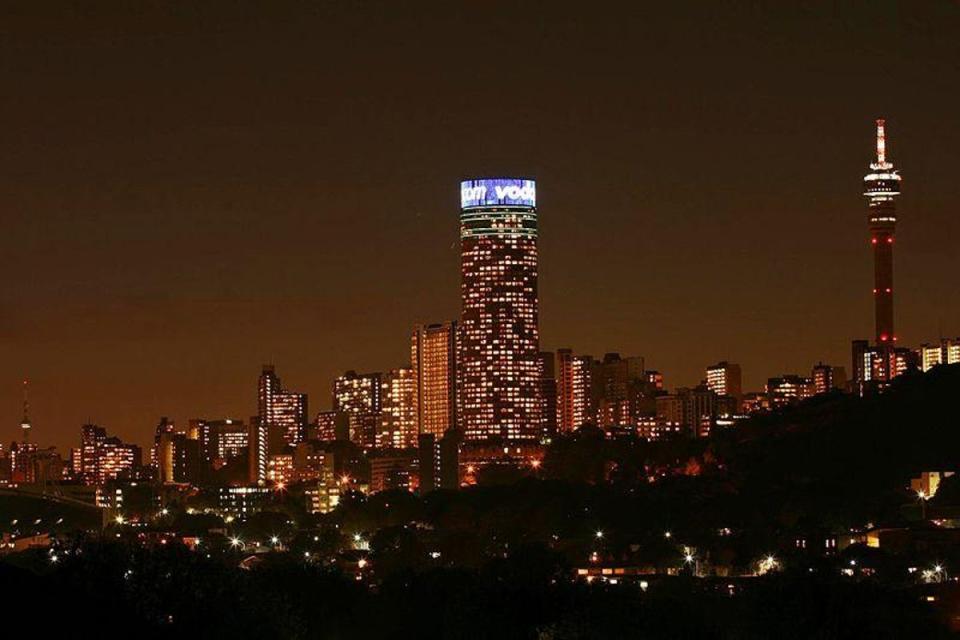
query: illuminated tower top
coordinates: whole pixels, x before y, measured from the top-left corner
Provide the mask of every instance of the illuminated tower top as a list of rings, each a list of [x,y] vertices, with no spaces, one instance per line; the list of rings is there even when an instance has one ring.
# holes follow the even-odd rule
[[[864,194],[868,200],[868,219],[874,263],[874,286],[873,291],[875,312],[876,344],[891,347],[897,339],[894,329],[893,252],[895,228],[897,222],[895,200],[900,193],[901,177],[887,158],[885,122],[879,118],[876,122],[876,161],[870,164],[871,172],[864,177]],[[883,380],[891,371],[889,358],[885,358],[886,374],[879,376]]]
[[[23,380],[23,418],[21,423],[21,427],[23,439],[23,442],[29,442],[29,434],[32,426],[29,417],[28,385],[28,380]]]
[[[892,206],[895,197],[900,194],[900,184],[901,178],[898,171],[894,169],[893,164],[887,161],[885,130],[885,119],[876,119],[877,130],[876,137],[876,161],[870,164],[871,172],[864,177],[865,195],[871,208],[878,207],[889,210],[884,212],[887,216],[876,214],[871,210],[870,224],[895,224],[896,219]]]

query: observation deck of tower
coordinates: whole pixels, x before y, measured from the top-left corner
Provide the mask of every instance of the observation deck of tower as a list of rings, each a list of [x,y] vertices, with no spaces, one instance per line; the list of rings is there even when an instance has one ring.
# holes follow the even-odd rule
[[[864,177],[864,194],[868,200],[868,221],[874,260],[874,275],[875,337],[877,345],[893,345],[897,339],[894,328],[893,297],[893,250],[896,222],[895,198],[900,195],[900,174],[886,158],[885,120],[879,118],[876,122],[876,161],[870,164],[870,173]]]

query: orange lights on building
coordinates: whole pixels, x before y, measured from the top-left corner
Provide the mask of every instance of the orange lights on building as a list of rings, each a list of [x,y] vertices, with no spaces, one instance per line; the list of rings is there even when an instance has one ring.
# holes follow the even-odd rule
[[[560,432],[570,432],[586,424],[595,424],[596,420],[592,394],[592,381],[593,359],[590,355],[575,356],[570,349],[559,349],[557,353],[557,389],[558,423]]]
[[[460,359],[459,366],[462,426],[467,440],[503,439],[509,441],[537,440],[541,431],[539,380],[539,362],[537,214],[533,198],[514,199],[508,195],[514,187],[503,187],[502,183],[522,181],[491,180],[469,182],[481,185],[473,188],[504,193],[495,200],[466,198],[461,211],[461,293],[462,297]],[[532,182],[524,188],[533,189]]]
[[[334,411],[348,415],[349,429],[349,439],[364,448],[373,448],[376,444],[376,434],[380,427],[382,404],[382,375],[378,373],[358,374],[354,371],[348,371],[334,382]]]
[[[288,391],[284,388],[272,365],[264,365],[258,381],[258,418],[250,427],[248,440],[250,453],[249,468],[249,478],[252,483],[264,484],[268,478],[269,457],[285,445],[295,446],[305,438],[306,433],[307,399],[305,394]]]
[[[421,325],[414,329],[411,342],[411,361],[416,389],[416,410],[419,433],[429,433],[441,438],[446,431],[458,427],[457,404],[457,322],[439,324]]]
[[[272,483],[275,489],[281,490],[295,481],[294,454],[274,454],[269,456],[268,465],[267,480]]]
[[[411,448],[417,446],[417,408],[416,399],[417,387],[412,368],[400,368],[391,371],[384,375],[381,385],[382,412],[380,418],[380,426],[376,438],[376,446],[380,448]]]

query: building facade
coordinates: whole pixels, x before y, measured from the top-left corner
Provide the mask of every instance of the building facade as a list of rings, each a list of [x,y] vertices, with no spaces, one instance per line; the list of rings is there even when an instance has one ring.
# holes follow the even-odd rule
[[[519,179],[480,179],[461,182],[460,236],[461,240],[461,336],[459,369],[463,431],[468,442],[498,439],[508,441],[534,441],[539,439],[541,427],[538,368],[539,343],[537,214],[535,181]]]
[[[742,373],[740,365],[723,361],[714,365],[707,367],[705,381],[708,388],[719,396],[728,396],[739,399],[742,397]]]
[[[812,368],[811,377],[813,385],[813,393],[816,395],[824,394],[834,390],[842,390],[846,387],[847,383],[846,373],[844,367],[834,366],[820,362]]]
[[[268,479],[269,456],[274,453],[281,453],[285,445],[295,446],[305,438],[307,421],[307,398],[305,394],[289,391],[284,388],[272,365],[264,365],[258,381],[258,414],[251,422],[248,439],[249,451],[249,481],[254,484],[265,484]]]
[[[557,434],[559,426],[558,419],[558,388],[556,376],[556,360],[554,352],[540,352],[538,361],[539,367],[538,374],[540,378],[540,395],[541,431],[543,436],[548,438]]]
[[[381,393],[382,401],[382,409],[380,417],[380,426],[376,438],[376,447],[381,448],[412,448],[417,446],[417,387],[412,368],[398,368],[388,372],[383,376]]]
[[[376,435],[379,428],[383,404],[382,397],[382,374],[378,372],[359,374],[351,370],[335,380],[333,404],[335,412],[347,415],[349,428],[349,439],[362,448],[371,448],[376,446]]]
[[[940,344],[922,344],[920,350],[920,356],[921,368],[925,372],[937,365],[944,364],[953,364],[960,363],[960,338],[954,339],[941,339]]]
[[[458,338],[458,326],[456,322],[416,326],[413,332],[411,343],[411,362],[416,388],[416,401],[417,423],[419,433],[432,433],[440,437],[448,430],[457,428],[458,422],[457,364]]]
[[[558,349],[556,360],[557,398],[557,408],[559,432],[568,433],[586,424],[595,424],[595,408],[593,400],[593,358],[588,355],[574,355],[571,349]]]

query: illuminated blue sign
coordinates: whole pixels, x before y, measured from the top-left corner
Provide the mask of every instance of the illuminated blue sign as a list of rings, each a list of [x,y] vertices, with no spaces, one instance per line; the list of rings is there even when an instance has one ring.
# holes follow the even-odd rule
[[[469,180],[461,182],[461,208],[506,205],[536,207],[536,185],[534,180],[506,178],[497,178],[495,179],[485,179]]]

